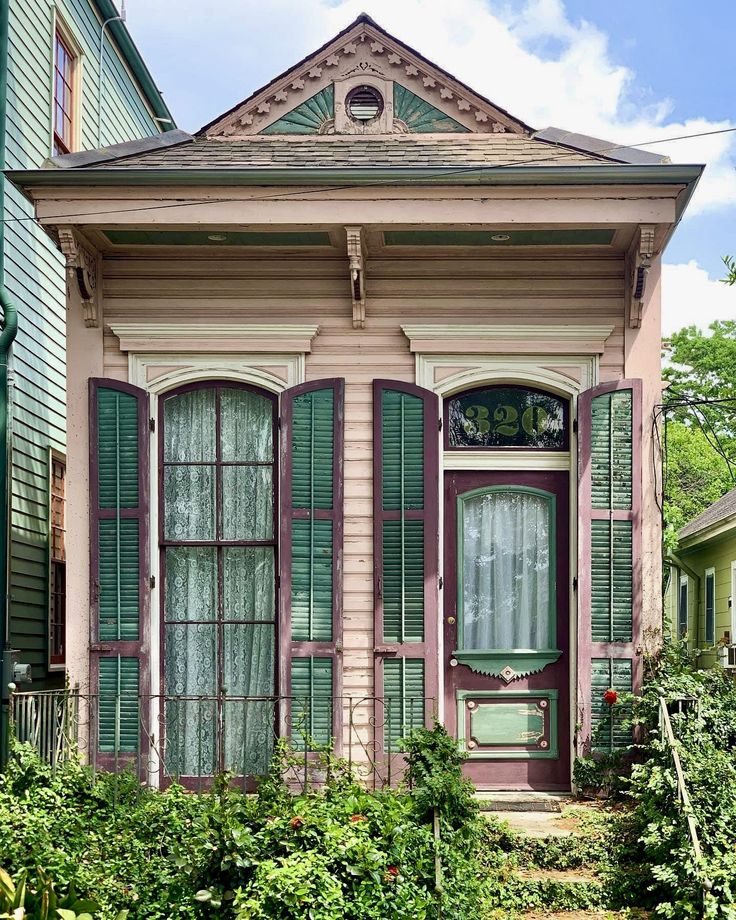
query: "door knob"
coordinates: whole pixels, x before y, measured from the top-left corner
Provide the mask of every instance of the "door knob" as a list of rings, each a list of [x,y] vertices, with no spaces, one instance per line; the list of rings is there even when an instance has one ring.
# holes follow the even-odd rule
[[[447,623],[450,625],[454,625],[457,619],[453,616],[448,616],[447,619]]]

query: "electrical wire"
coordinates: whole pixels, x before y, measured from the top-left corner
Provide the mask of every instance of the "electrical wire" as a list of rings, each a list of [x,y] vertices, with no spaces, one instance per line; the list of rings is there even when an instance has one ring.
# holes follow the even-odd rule
[[[517,167],[532,166],[569,159],[569,154],[558,154],[542,158],[522,160],[501,164],[479,165],[469,166],[418,177],[406,177],[399,181],[393,179],[350,185],[320,186],[316,188],[303,188],[287,192],[266,195],[250,199],[254,202],[269,201],[300,195],[378,187],[396,187],[425,182],[429,179],[437,179],[460,175],[470,172],[492,172]],[[736,127],[676,136],[631,144],[616,144],[593,152],[595,156],[616,150],[622,150],[728,133],[736,132]],[[226,197],[214,199],[183,199],[165,204],[135,208],[121,209],[112,213],[122,214],[140,211],[152,211],[175,207],[185,207],[208,204],[228,203],[243,200],[238,198]],[[94,211],[68,214],[46,215],[44,220],[68,219],[93,215],[99,212]],[[34,216],[0,218],[3,223],[39,220]]]

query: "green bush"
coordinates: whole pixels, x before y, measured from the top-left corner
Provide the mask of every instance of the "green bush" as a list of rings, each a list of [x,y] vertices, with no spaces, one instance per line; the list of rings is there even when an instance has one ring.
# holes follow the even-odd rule
[[[221,920],[338,920],[406,920],[442,916],[447,920],[459,920],[481,914],[484,879],[478,859],[481,823],[473,800],[473,787],[462,778],[461,755],[442,727],[415,732],[405,743],[409,789],[371,793],[358,784],[345,763],[323,754],[314,762],[314,775],[323,778],[320,784],[294,794],[285,778],[294,775],[294,756],[283,745],[278,748],[270,770],[254,796],[245,795],[219,776],[212,792],[195,796],[174,785],[163,792],[142,788],[134,776],[99,773],[94,780],[88,770],[73,761],[52,772],[28,749],[18,745],[5,777],[0,779],[0,832],[5,866],[11,874],[43,868],[64,892],[72,885],[90,895],[98,909],[94,920],[116,920],[119,911],[127,910],[129,920],[171,920],[196,917]],[[439,815],[439,839],[435,834],[434,817]]]

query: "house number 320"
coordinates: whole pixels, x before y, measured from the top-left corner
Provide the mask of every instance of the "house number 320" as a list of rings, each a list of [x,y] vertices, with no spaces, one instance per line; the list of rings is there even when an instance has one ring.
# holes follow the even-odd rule
[[[519,434],[519,412],[513,405],[500,405],[493,411],[493,421],[491,421],[489,408],[481,405],[467,407],[465,414],[468,419],[474,422],[478,432],[484,435],[492,432],[507,437],[513,437]],[[521,427],[525,433],[532,437],[538,435],[546,429],[549,415],[544,408],[536,406],[526,408],[521,416]]]

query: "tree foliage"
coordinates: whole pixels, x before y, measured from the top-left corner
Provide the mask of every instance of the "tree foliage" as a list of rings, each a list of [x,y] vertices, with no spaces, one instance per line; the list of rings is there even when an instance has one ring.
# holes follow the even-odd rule
[[[736,323],[736,319],[713,322],[706,333],[691,325],[673,334],[665,353],[667,364],[662,374],[669,385],[665,395],[665,519],[671,541],[681,527],[736,485]]]

